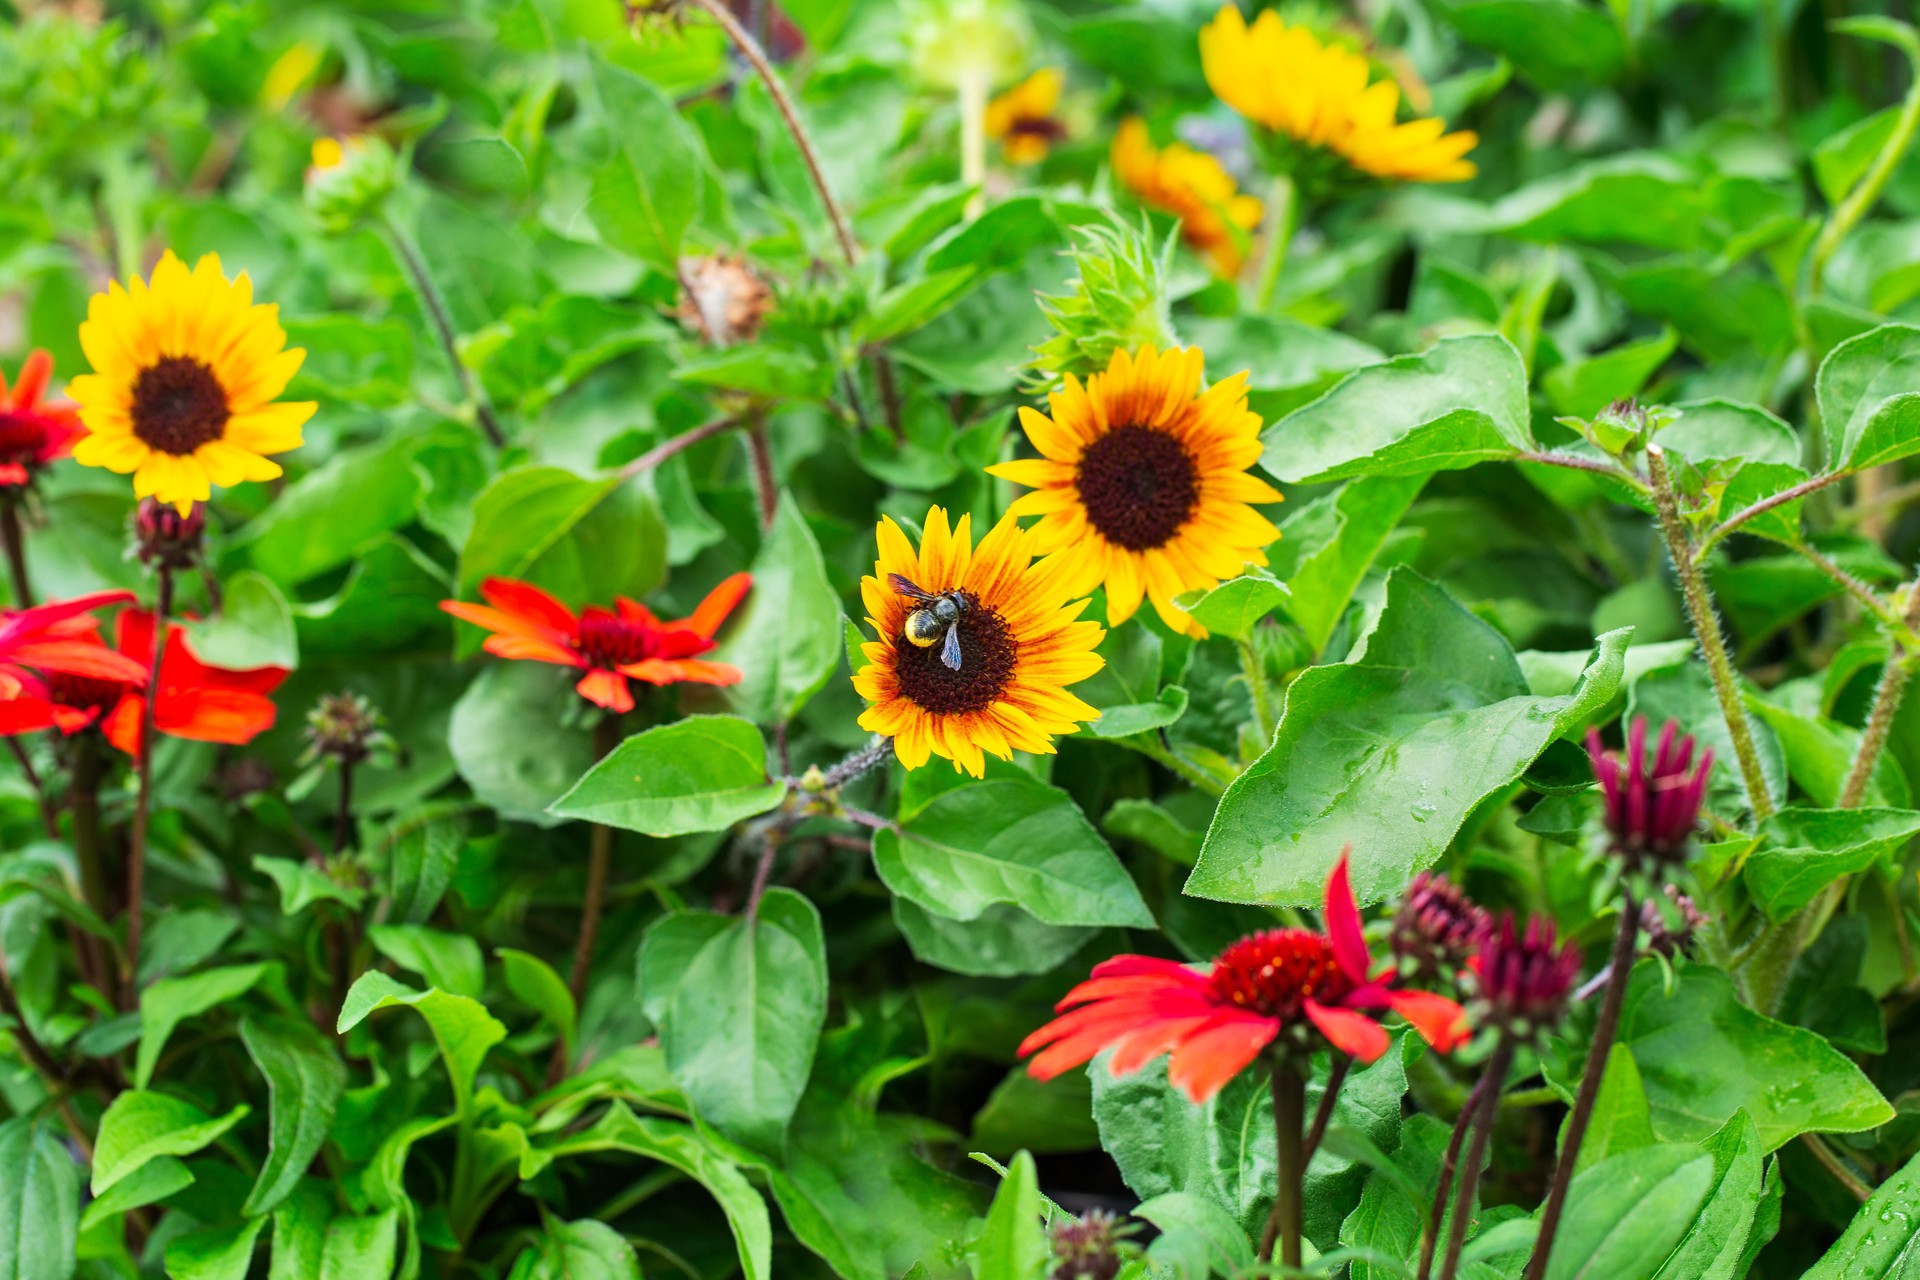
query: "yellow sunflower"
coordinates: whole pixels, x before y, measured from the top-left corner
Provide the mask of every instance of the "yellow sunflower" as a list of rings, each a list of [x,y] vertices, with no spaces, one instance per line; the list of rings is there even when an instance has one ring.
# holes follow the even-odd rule
[[[1462,181],[1475,175],[1475,166],[1462,157],[1478,142],[1473,132],[1445,133],[1444,121],[1429,117],[1399,123],[1400,88],[1392,79],[1370,83],[1371,65],[1363,54],[1320,40],[1304,26],[1287,26],[1273,10],[1263,11],[1249,28],[1238,9],[1229,3],[1199,35],[1205,78],[1219,98],[1254,123],[1310,149],[1332,154],[1354,170],[1374,178],[1428,182]]]
[[[1037,550],[1062,564],[1065,591],[1076,596],[1105,583],[1109,625],[1116,626],[1134,614],[1144,595],[1169,627],[1198,637],[1206,632],[1172,602],[1182,592],[1212,587],[1250,564],[1266,565],[1265,548],[1279,537],[1277,528],[1248,504],[1280,502],[1282,494],[1247,471],[1261,455],[1260,418],[1248,410],[1245,372],[1202,391],[1203,353],[1198,349],[1158,351],[1148,345],[1135,354],[1116,350],[1106,371],[1081,383],[1069,373],[1064,388],[1050,396],[1051,417],[1023,407],[1019,413],[1028,438],[1043,457],[997,464],[988,472],[1035,490],[1014,502],[1008,514],[1041,516],[1034,529]]]
[[[993,99],[986,111],[985,129],[989,137],[1000,140],[1007,162],[1016,165],[1037,164],[1045,159],[1053,143],[1067,136],[1065,126],[1055,115],[1063,85],[1063,77],[1059,69],[1049,67],[1037,71],[1022,83]]]
[[[1014,750],[1052,754],[1052,736],[1075,732],[1079,723],[1097,718],[1099,711],[1065,689],[1097,672],[1104,661],[1094,650],[1106,633],[1096,622],[1076,620],[1087,601],[1070,597],[1052,566],[1033,562],[1032,538],[1009,513],[974,548],[968,515],[950,530],[945,510],[934,506],[927,516],[919,553],[891,517],[878,525],[875,573],[862,579],[863,602],[879,639],[862,646],[869,663],[854,675],[855,688],[870,705],[858,721],[863,728],[892,737],[896,754],[907,769],[922,767],[936,754],[976,777],[984,774],[984,751],[1009,759]],[[925,645],[908,638],[910,617],[945,598],[948,622]],[[955,633],[951,648],[944,640],[947,626]]]
[[[1179,216],[1184,241],[1209,257],[1217,274],[1230,278],[1238,273],[1250,234],[1260,223],[1264,207],[1259,198],[1239,193],[1233,176],[1212,156],[1177,142],[1159,150],[1152,144],[1144,121],[1136,117],[1124,121],[1116,132],[1111,149],[1111,161],[1117,179],[1146,205]]]
[[[204,255],[192,272],[169,250],[146,282],[136,278],[127,289],[113,282],[107,293],[94,295],[78,337],[95,372],[72,379],[68,389],[90,434],[77,443],[73,457],[80,463],[134,476],[135,495],[174,504],[183,515],[210,496],[210,487],[277,478],[283,469],[265,457],[301,446],[301,428],[317,407],[313,402],[275,402],[304,360],[304,349],[287,349],[276,306],[253,304],[251,283],[245,272],[229,282],[215,254]]]

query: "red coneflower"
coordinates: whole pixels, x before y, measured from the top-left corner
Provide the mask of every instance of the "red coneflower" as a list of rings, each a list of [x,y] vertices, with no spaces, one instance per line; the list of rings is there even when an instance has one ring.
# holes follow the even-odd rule
[[[19,696],[0,703],[0,736],[57,728],[70,735],[97,723],[114,747],[138,759],[149,666],[154,648],[154,616],[148,611],[128,608],[117,616],[115,646],[110,648],[91,635],[69,642],[88,651],[89,669],[48,670],[44,679],[25,672]],[[289,670],[274,666],[235,671],[205,664],[192,652],[184,628],[169,628],[154,713],[155,729],[170,737],[232,745],[242,745],[273,726],[277,711],[269,696],[286,679]]]
[[[614,611],[590,605],[577,615],[548,593],[526,582],[490,577],[481,584],[481,594],[491,607],[450,600],[440,604],[447,613],[493,631],[482,647],[498,657],[546,662],[586,671],[575,688],[587,700],[619,714],[634,707],[628,678],[658,685],[686,682],[725,686],[739,682],[743,674],[732,665],[700,660],[697,656],[714,648],[714,634],[751,587],[751,576],[743,571],[725,579],[709,593],[688,619],[661,621],[644,604],[618,597]]]
[[[1116,1076],[1133,1073],[1161,1054],[1171,1052],[1169,1079],[1197,1103],[1204,1102],[1276,1041],[1287,1051],[1309,1052],[1323,1041],[1363,1062],[1374,1062],[1389,1046],[1388,1034],[1366,1010],[1390,1009],[1403,1015],[1427,1041],[1445,1053],[1461,1041],[1465,1031],[1463,1010],[1456,1002],[1436,994],[1394,990],[1390,974],[1373,975],[1344,855],[1329,876],[1325,908],[1326,934],[1300,929],[1275,929],[1254,934],[1228,947],[1204,973],[1172,961],[1127,954],[1103,962],[1056,1006],[1062,1015],[1028,1036],[1019,1053],[1035,1054],[1028,1071],[1045,1082],[1113,1047],[1109,1068]]]
[[[70,454],[75,441],[86,434],[74,406],[43,401],[54,368],[51,356],[44,350],[36,349],[27,356],[10,391],[4,374],[0,372],[0,489],[28,485],[40,468]]]
[[[132,592],[108,591],[17,611],[0,611],[0,708],[18,697],[34,675],[27,667],[46,673],[110,680],[119,679],[145,679],[145,667],[109,650],[97,640],[98,621],[90,616],[92,610],[133,600]]]
[[[1477,993],[1474,1003],[1478,1024],[1497,1028],[1516,1042],[1528,1041],[1559,1023],[1578,980],[1582,962],[1581,950],[1572,942],[1558,945],[1554,921],[1538,915],[1529,919],[1523,934],[1511,913],[1503,913],[1498,923],[1484,931],[1475,954],[1468,961]]]
[[[1443,874],[1423,872],[1407,887],[1393,921],[1388,948],[1399,963],[1402,976],[1412,981],[1454,976],[1467,961],[1488,924],[1488,914]]]
[[[1605,801],[1605,823],[1612,853],[1631,862],[1652,866],[1681,862],[1698,817],[1714,760],[1712,750],[1702,750],[1697,764],[1691,764],[1696,740],[1690,735],[1682,737],[1677,722],[1669,720],[1663,728],[1650,762],[1647,755],[1647,721],[1638,716],[1629,729],[1625,761],[1604,751],[1597,729],[1589,729],[1586,746]]]

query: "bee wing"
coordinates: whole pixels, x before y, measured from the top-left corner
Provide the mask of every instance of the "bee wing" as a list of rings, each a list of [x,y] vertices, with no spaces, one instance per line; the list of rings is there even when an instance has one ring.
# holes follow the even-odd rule
[[[931,601],[938,598],[899,573],[888,573],[888,583],[896,593],[921,601]]]
[[[962,666],[962,657],[958,634],[957,620],[947,630],[941,653],[942,663],[951,670],[958,671]]]

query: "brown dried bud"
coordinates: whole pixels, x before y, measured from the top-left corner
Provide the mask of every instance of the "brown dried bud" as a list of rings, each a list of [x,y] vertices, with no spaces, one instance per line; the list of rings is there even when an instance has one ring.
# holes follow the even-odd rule
[[[187,514],[182,515],[175,506],[148,497],[141,500],[135,512],[134,527],[139,560],[152,567],[174,570],[190,567],[197,560],[202,547],[206,521],[204,504],[193,502]]]
[[[682,297],[674,315],[713,347],[726,347],[757,338],[774,297],[770,289],[741,256],[722,252],[711,255],[683,257],[679,262],[678,275]]]

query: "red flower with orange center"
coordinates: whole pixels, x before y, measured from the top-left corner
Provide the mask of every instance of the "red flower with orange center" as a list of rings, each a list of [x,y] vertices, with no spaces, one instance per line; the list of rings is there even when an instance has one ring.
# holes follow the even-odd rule
[[[74,442],[85,434],[75,407],[42,401],[53,371],[53,360],[47,352],[38,348],[29,354],[9,392],[4,374],[0,372],[0,489],[28,485],[40,468],[71,453]]]
[[[1350,885],[1347,860],[1343,855],[1328,881],[1324,934],[1302,929],[1277,929],[1254,934],[1225,949],[1206,973],[1165,959],[1125,954],[1103,962],[1056,1006],[1062,1015],[1030,1035],[1019,1048],[1035,1078],[1047,1081],[1111,1048],[1110,1072],[1128,1075],[1163,1053],[1171,1053],[1169,1080],[1197,1103],[1203,1103],[1277,1041],[1283,1051],[1309,1052],[1322,1041],[1366,1064],[1378,1058],[1391,1044],[1386,1032],[1368,1011],[1388,1009],[1403,1015],[1430,1044],[1446,1053],[1466,1037],[1462,1007],[1441,995],[1393,989],[1390,972],[1374,975]]]
[[[109,650],[97,640],[98,621],[91,616],[91,610],[134,600],[131,592],[113,590],[18,611],[0,611],[0,710],[21,695],[29,683],[39,681],[33,671],[108,680],[145,678],[145,667]]]
[[[590,702],[620,714],[634,708],[629,678],[656,685],[686,682],[725,686],[739,682],[743,674],[732,665],[701,660],[696,656],[714,649],[714,635],[751,586],[750,574],[736,572],[713,589],[687,619],[662,622],[646,606],[622,596],[612,611],[591,605],[577,615],[548,593],[528,583],[502,578],[487,578],[480,587],[487,606],[448,600],[440,605],[447,613],[493,631],[482,648],[499,657],[545,662],[585,670],[575,689]]]
[[[129,608],[118,614],[114,648],[90,634],[75,643],[93,650],[93,671],[49,671],[43,678],[24,672],[19,696],[0,703],[0,736],[57,728],[70,735],[97,723],[114,747],[137,758],[154,642],[154,618],[150,612]],[[230,745],[242,745],[273,726],[277,711],[269,696],[288,676],[288,669],[270,666],[239,671],[203,664],[192,651],[184,629],[170,627],[160,671],[154,718],[156,730],[171,737]]]

